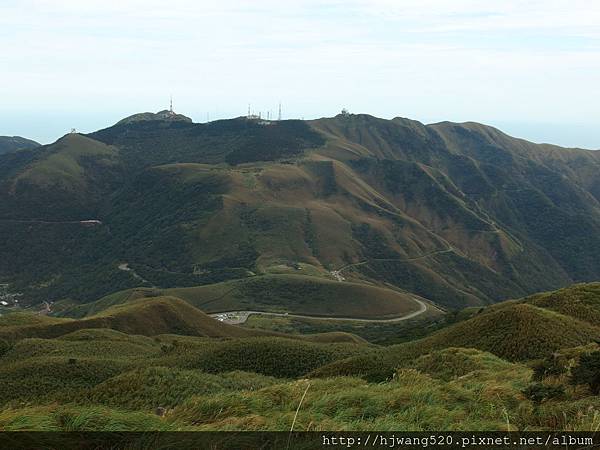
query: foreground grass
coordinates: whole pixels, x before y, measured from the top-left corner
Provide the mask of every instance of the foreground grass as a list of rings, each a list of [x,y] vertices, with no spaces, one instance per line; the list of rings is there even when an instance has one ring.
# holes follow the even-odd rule
[[[519,302],[511,302],[468,313],[467,317],[420,340],[387,347],[374,346],[357,339],[337,341],[327,334],[316,338],[248,337],[222,338],[161,334],[154,336],[137,335],[104,328],[80,329],[52,338],[33,337],[0,342],[0,430],[289,430],[294,422],[294,430],[558,430],[569,431],[600,429],[600,398],[592,393],[595,384],[572,376],[582,364],[582,356],[600,351],[597,339],[600,332],[593,315],[581,312],[600,310],[600,298],[590,299],[591,291],[578,289],[580,305],[566,307],[561,297],[543,296]],[[18,327],[57,327],[50,319],[17,315],[3,319],[3,325],[18,331]],[[111,317],[128,330],[134,318],[118,309]],[[189,323],[194,318],[184,314],[181,324]],[[123,305],[126,312],[136,304]]]
[[[289,430],[299,407],[299,412],[294,425],[294,430],[379,430],[410,431],[455,430],[594,430],[600,425],[600,399],[579,388],[569,388],[561,399],[535,403],[522,392],[531,382],[532,370],[524,364],[508,362],[488,353],[473,349],[450,348],[422,356],[397,369],[392,379],[385,382],[369,382],[362,378],[347,376],[312,379],[306,378],[291,380],[238,371],[212,375],[193,369],[154,367],[132,369],[99,382],[93,380],[90,387],[75,389],[44,405],[13,402],[5,406],[0,414],[0,430],[80,431],[89,430],[121,431],[132,430]]]
[[[159,417],[149,413],[120,410],[97,406],[50,405],[39,407],[30,407],[19,409],[6,409],[0,412],[0,431],[101,431],[171,431],[176,429],[175,425],[163,420]]]

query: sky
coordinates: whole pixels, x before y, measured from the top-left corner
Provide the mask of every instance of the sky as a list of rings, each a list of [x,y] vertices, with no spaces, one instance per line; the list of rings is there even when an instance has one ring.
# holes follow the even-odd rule
[[[166,109],[172,94],[175,110],[200,122],[243,115],[250,105],[255,112],[276,114],[278,102],[282,103],[283,118],[313,118],[336,115],[342,108],[385,118],[406,117],[428,123],[443,121],[477,121],[498,127],[507,133],[534,141],[600,150],[600,0],[336,0],[324,1],[302,0],[211,1],[195,0],[0,0],[0,135],[21,135],[49,144],[73,128],[85,133],[106,127],[133,113]]]

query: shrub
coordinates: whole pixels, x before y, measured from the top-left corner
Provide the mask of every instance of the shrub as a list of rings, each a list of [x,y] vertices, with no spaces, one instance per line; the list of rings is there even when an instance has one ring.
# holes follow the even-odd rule
[[[198,369],[207,373],[216,373],[238,371],[254,372],[259,374],[281,378],[288,378],[302,376],[317,368],[334,361],[357,353],[362,348],[352,344],[326,344],[303,342],[290,339],[276,338],[249,338],[217,342],[212,345],[204,345],[197,349],[182,345],[177,349],[157,360],[157,365],[169,366],[174,363],[189,369]]]
[[[566,372],[566,367],[560,363],[559,359],[553,356],[552,357],[537,361],[532,367],[533,371],[532,380],[536,381],[540,381],[544,378],[548,376],[557,376],[562,374]]]
[[[534,403],[538,405],[544,401],[552,399],[559,399],[563,397],[565,393],[564,386],[560,385],[545,385],[541,383],[533,383],[523,390],[523,394]]]
[[[589,354],[585,354],[580,357],[579,364],[571,370],[571,380],[573,384],[587,384],[594,395],[600,394],[600,350]]]
[[[7,341],[3,339],[0,339],[0,357],[7,353],[11,348],[12,347],[10,343]]]

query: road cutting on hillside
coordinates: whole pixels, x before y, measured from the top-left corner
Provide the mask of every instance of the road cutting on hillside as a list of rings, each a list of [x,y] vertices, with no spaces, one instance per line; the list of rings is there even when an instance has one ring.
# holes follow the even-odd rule
[[[337,270],[334,270],[329,273],[337,280],[340,281],[345,281],[345,277],[343,277],[342,272],[350,268],[364,265],[368,264],[372,262],[406,262],[418,260],[445,253],[454,252],[454,248],[450,246],[449,248],[432,252],[427,254],[415,257],[409,258],[372,258],[362,261],[344,266]]]

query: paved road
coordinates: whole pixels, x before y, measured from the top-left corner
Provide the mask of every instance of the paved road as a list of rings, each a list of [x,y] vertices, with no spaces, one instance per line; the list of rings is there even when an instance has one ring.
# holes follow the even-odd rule
[[[99,220],[95,219],[88,219],[65,221],[53,221],[49,220],[27,219],[0,219],[0,223],[30,223],[53,224],[78,224],[83,225],[87,224],[92,225],[100,225],[103,223]]]
[[[376,319],[354,318],[346,317],[301,315],[301,314],[276,313],[263,311],[230,311],[210,314],[211,317],[216,318],[220,316],[224,317],[223,322],[231,324],[238,324],[245,323],[250,315],[263,315],[279,317],[300,318],[315,320],[340,321],[366,322],[373,323],[389,323],[398,322],[411,319],[427,311],[429,305],[418,299],[413,297],[411,298],[419,304],[419,310],[402,316],[388,319]]]

